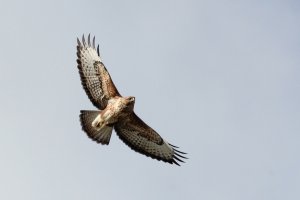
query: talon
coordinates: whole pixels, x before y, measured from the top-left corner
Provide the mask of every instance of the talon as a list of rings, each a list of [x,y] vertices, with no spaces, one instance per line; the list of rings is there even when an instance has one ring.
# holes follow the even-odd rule
[[[100,128],[102,124],[100,122],[95,126],[99,128]]]

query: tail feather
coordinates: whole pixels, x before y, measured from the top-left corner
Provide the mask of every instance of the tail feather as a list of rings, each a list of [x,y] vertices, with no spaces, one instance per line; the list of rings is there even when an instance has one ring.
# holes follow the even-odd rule
[[[100,111],[95,111],[81,110],[80,113],[80,120],[83,131],[86,132],[86,133],[90,138],[98,143],[104,144],[108,145],[109,143],[113,128],[113,126],[104,126],[100,128],[102,129],[96,129],[96,128],[92,126],[92,123],[95,119],[100,113]]]

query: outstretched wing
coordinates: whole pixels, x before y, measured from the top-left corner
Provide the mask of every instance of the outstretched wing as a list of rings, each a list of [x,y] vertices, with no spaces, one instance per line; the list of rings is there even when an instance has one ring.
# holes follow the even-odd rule
[[[185,162],[179,158],[187,158],[181,155],[186,153],[177,150],[178,147],[172,145],[167,142],[155,131],[145,123],[133,112],[129,117],[119,122],[114,126],[115,130],[122,141],[134,150],[140,153],[155,159],[160,160],[173,164],[179,165],[178,161]]]
[[[120,96],[120,95],[115,86],[111,78],[100,57],[99,48],[99,44],[96,52],[95,43],[95,36],[91,45],[90,36],[89,34],[87,44],[83,35],[82,40],[82,44],[77,37],[77,57],[78,57],[77,61],[82,85],[86,93],[93,104],[95,106],[99,109],[104,109],[106,106],[109,99],[115,96]]]

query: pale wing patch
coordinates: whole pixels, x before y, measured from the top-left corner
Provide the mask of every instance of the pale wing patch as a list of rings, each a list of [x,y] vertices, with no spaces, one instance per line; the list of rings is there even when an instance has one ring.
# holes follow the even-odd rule
[[[95,39],[94,37],[92,45],[90,41],[90,36],[88,36],[88,43],[86,43],[84,37],[82,39],[82,43],[77,39],[78,44],[77,49],[77,54],[78,60],[77,58],[78,67],[81,79],[81,82],[86,93],[91,101],[97,108],[101,109],[105,108],[109,99],[115,96],[120,96],[112,81],[110,76],[103,63],[99,53],[99,45],[96,51],[95,44]]]

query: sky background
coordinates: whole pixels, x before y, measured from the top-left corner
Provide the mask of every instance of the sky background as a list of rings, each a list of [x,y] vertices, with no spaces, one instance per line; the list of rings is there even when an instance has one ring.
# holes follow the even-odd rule
[[[223,200],[292,200],[300,199],[300,53],[300,2],[295,0],[245,1],[226,0],[220,1],[74,1],[55,0],[49,1],[1,1],[0,14],[0,107],[1,111],[0,144],[0,199],[48,200],[117,199],[145,200],[188,199]],[[81,86],[76,61],[76,37],[81,37],[83,33],[95,35],[104,62],[121,94],[127,96],[132,95],[136,97],[135,111],[138,115],[172,144],[179,146],[181,150],[188,153],[189,160],[180,167],[153,160],[131,150],[113,133],[109,146],[102,146],[89,139],[81,129],[78,116],[81,109],[94,109]]]

